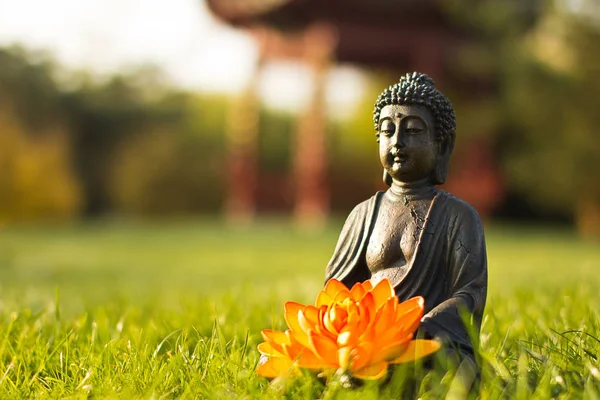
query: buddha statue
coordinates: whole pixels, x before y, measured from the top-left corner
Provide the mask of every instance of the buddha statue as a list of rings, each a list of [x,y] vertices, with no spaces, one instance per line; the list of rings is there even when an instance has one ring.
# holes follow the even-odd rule
[[[350,288],[356,283],[369,279],[376,282],[385,278],[390,279],[400,302],[419,295],[425,299],[425,313],[422,319],[419,334],[426,337],[439,339],[462,360],[474,360],[474,345],[471,339],[473,333],[478,335],[486,300],[487,284],[487,264],[484,234],[480,217],[470,205],[456,197],[434,187],[445,182],[454,142],[456,122],[453,108],[447,97],[437,90],[432,79],[424,74],[413,72],[402,77],[399,82],[384,90],[376,101],[373,116],[384,179],[389,188],[356,206],[345,222],[333,255],[326,269],[326,280],[335,278]]]

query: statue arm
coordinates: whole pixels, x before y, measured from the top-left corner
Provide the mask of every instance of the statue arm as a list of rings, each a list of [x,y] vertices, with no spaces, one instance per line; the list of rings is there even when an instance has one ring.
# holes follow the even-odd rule
[[[473,346],[469,337],[477,337],[485,305],[487,290],[487,263],[484,233],[480,218],[470,206],[463,202],[455,214],[449,221],[447,243],[447,299],[431,310],[428,314],[423,317],[422,326],[428,335],[437,337],[457,344],[469,352],[473,352]],[[466,312],[471,317],[466,328],[463,322],[463,316]]]
[[[370,278],[370,274],[364,258],[364,252],[368,236],[368,226],[370,207],[368,201],[357,205],[349,215],[342,229],[333,255],[326,268],[326,282],[330,279],[334,278],[340,281],[350,288],[355,282],[361,282]]]

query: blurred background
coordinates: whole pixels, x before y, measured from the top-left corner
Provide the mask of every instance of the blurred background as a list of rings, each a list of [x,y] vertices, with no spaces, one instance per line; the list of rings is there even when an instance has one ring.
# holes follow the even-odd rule
[[[355,205],[384,188],[372,118],[373,105],[380,92],[409,71],[427,72],[453,103],[457,116],[457,137],[447,182],[442,188],[473,204],[484,220],[489,265],[489,289],[481,346],[498,366],[506,364],[516,379],[517,396],[537,379],[570,388],[576,380],[597,397],[598,361],[596,347],[577,347],[585,336],[599,338],[600,273],[600,1],[591,0],[0,0],[0,336],[0,387],[42,388],[11,397],[39,397],[68,380],[74,391],[53,392],[67,397],[94,382],[94,396],[132,385],[151,396],[181,393],[174,390],[151,392],[174,371],[170,349],[180,348],[180,329],[208,338],[221,327],[228,343],[258,343],[260,328],[282,326],[281,310],[285,300],[311,302],[320,288],[344,219]],[[233,398],[248,368],[227,360],[214,372],[226,398]],[[149,350],[163,348],[162,366],[138,369],[128,358],[145,360]],[[103,382],[102,374],[120,374],[121,367],[133,371],[136,377]],[[542,398],[571,393],[547,389]],[[556,338],[549,331],[582,334]],[[206,375],[194,372],[194,380],[201,386]]]
[[[244,224],[267,215],[292,218],[306,226],[321,226],[331,216],[343,216],[357,203],[383,188],[371,115],[376,96],[405,73],[415,70],[429,74],[452,101],[458,118],[457,142],[446,189],[473,204],[485,219],[527,223],[540,221],[568,225],[586,237],[600,234],[600,115],[597,111],[600,88],[600,5],[593,0],[473,0],[453,1],[265,0],[89,1],[61,0],[49,3],[38,0],[0,3],[0,225],[29,221],[67,221],[106,218],[157,218],[193,215],[221,215],[234,224]]]

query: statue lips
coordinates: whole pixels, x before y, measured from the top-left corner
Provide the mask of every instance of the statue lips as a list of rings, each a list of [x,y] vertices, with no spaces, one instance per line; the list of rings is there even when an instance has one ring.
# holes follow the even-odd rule
[[[393,163],[396,164],[400,164],[402,165],[406,163],[407,158],[406,153],[395,147],[391,149],[390,154],[393,158]]]

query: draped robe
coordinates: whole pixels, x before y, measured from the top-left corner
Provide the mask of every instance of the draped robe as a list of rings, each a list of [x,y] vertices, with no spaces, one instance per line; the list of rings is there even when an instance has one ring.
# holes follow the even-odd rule
[[[470,337],[478,338],[481,321],[485,305],[487,288],[487,264],[484,234],[480,218],[473,208],[463,201],[444,191],[439,191],[431,203],[412,258],[408,265],[408,272],[399,282],[392,282],[399,300],[403,301],[416,296],[422,296],[425,300],[425,311],[420,330],[428,337],[435,337],[460,348],[463,353],[472,356],[474,346]],[[326,281],[335,278],[350,288],[357,282],[361,282],[370,278],[371,273],[366,263],[365,256],[371,233],[374,226],[383,192],[378,192],[375,196],[355,207],[345,222],[333,255],[326,269]],[[464,310],[471,316],[464,324]]]

